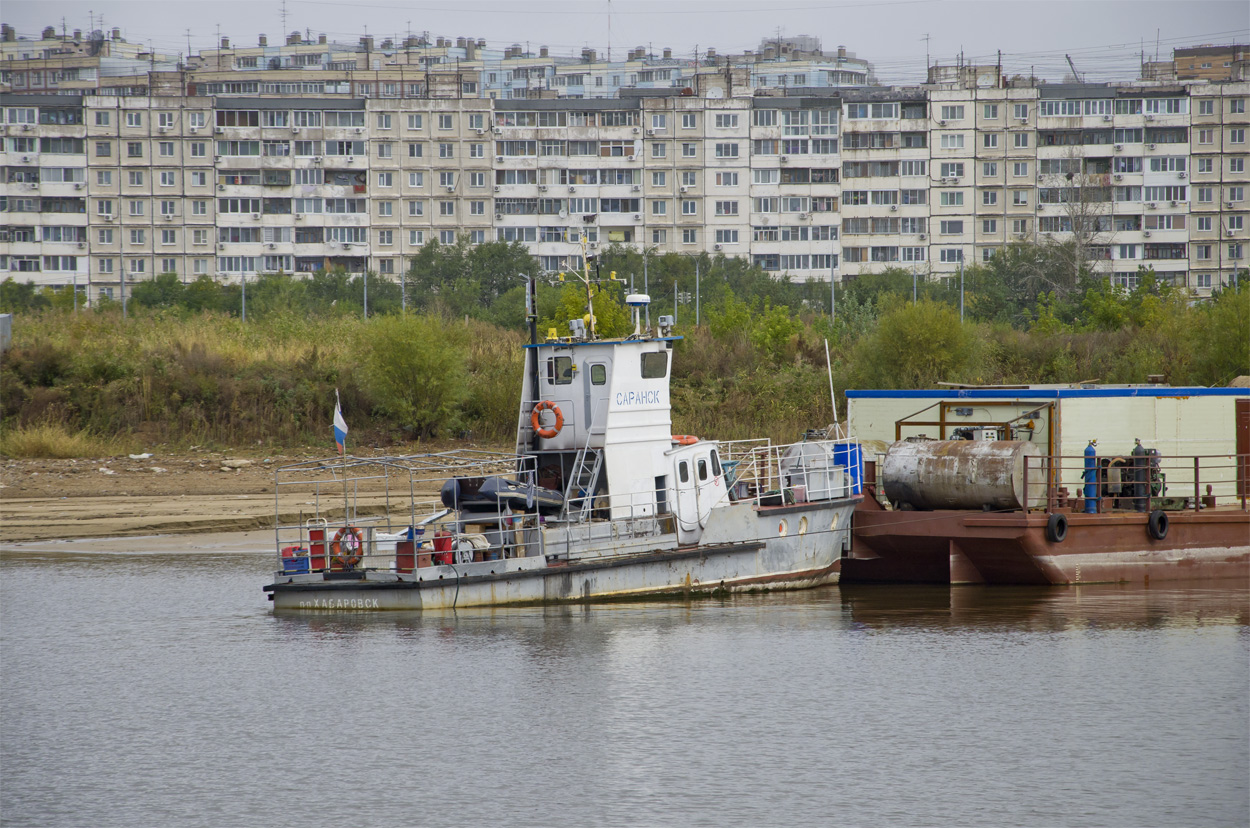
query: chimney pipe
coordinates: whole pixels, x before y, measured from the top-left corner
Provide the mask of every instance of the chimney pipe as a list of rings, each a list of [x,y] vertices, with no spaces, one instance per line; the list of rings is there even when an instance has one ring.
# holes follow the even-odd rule
[[[327,45],[327,35],[323,33],[319,35],[318,44],[321,45]]]
[[[258,38],[258,45],[261,47],[267,47],[268,44],[267,39],[267,35],[261,34]]]
[[[225,50],[230,48],[229,39],[228,37],[222,37],[221,40],[221,49]]]
[[[122,41],[120,27],[114,27],[111,32],[111,39],[115,41]]]
[[[76,28],[73,32],[73,41],[80,41],[82,38],[82,31]]]
[[[546,46],[541,46],[540,49],[539,56],[542,58],[549,58],[549,48]]]
[[[666,60],[672,60],[672,48],[665,48],[663,51],[663,58]]]

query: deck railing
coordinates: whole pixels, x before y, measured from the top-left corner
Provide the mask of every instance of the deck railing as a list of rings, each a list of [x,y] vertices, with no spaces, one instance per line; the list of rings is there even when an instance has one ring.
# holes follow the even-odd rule
[[[1050,512],[1076,504],[1086,510],[1086,501],[1094,501],[1096,511],[1126,510],[1149,511],[1160,508],[1176,510],[1197,510],[1220,507],[1235,507],[1246,511],[1250,472],[1250,454],[1182,455],[1095,455],[1092,470],[1086,456],[1024,456],[1024,488],[1030,492],[1030,506]],[[1044,493],[1035,500],[1033,493],[1044,480]]]

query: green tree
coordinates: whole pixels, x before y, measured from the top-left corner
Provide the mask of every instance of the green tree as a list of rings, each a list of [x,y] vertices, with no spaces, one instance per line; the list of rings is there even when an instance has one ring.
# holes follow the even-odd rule
[[[177,273],[161,273],[151,280],[141,282],[132,289],[130,300],[135,304],[143,307],[156,308],[173,308],[182,306],[184,302],[185,286],[181,283]]]
[[[957,310],[947,305],[925,300],[914,305],[903,306],[896,303],[882,316],[876,329],[858,343],[854,351],[855,379],[861,388],[916,388],[929,387],[940,381],[969,381],[978,374],[978,342],[972,326],[960,325]]]
[[[459,408],[467,394],[466,339],[464,328],[446,324],[432,316],[386,316],[373,319],[356,344],[363,372],[364,386],[380,411],[421,437],[452,433],[460,429]]]

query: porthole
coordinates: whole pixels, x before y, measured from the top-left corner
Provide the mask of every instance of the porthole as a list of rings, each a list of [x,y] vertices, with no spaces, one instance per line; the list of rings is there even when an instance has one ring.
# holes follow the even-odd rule
[[[803,535],[807,532],[808,526],[808,520],[806,517],[802,517],[799,524],[798,529],[798,534]]]
[[[788,533],[788,525],[787,521],[783,520],[779,522],[778,529],[778,533],[780,537],[785,537]]]

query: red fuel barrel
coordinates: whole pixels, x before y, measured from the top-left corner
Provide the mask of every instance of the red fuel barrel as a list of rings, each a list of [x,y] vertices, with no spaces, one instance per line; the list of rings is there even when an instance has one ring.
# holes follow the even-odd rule
[[[446,530],[438,530],[433,537],[433,545],[435,553],[432,557],[433,563],[446,565],[451,564],[453,560],[452,551],[452,536],[450,532]]]

